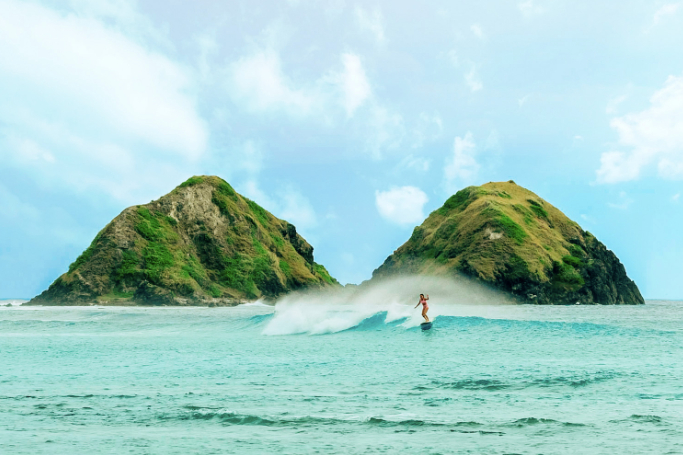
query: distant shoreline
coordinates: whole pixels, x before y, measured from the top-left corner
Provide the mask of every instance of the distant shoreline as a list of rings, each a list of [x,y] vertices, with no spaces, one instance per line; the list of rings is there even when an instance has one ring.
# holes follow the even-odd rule
[[[9,303],[20,302],[25,303],[31,300],[29,299],[23,299],[19,298],[13,299],[15,298],[11,298],[7,299],[0,299],[0,304],[5,303]]]
[[[142,307],[146,308],[157,307],[180,308],[187,308],[192,307],[201,308],[236,307],[234,306],[262,303],[266,305],[273,305],[263,300],[232,302],[210,302],[199,304],[142,304],[131,301],[118,301],[114,303],[102,302],[96,302],[77,304],[56,304],[52,305],[38,304],[28,304],[31,299],[0,299],[0,306],[6,306],[11,303],[14,306],[55,308],[56,307],[123,307],[127,308],[134,307]]]
[[[39,304],[33,305],[23,305],[31,300],[25,299],[0,299],[0,307],[8,306],[6,304],[12,304],[12,306],[18,306],[42,308],[79,308],[98,307],[133,308],[133,307],[142,308],[230,308],[239,306],[261,304],[267,306],[275,306],[275,302],[261,301],[263,300],[247,301],[231,305],[170,305],[166,304],[160,305],[128,304],[117,304],[97,303],[74,305],[75,304],[65,305],[43,305]],[[683,304],[683,299],[645,299],[645,305],[649,304],[663,302],[679,303]],[[607,306],[620,307],[633,305],[615,305],[585,304],[580,306]],[[572,305],[557,304],[559,305],[536,305],[539,306],[576,306]],[[534,306],[533,303],[528,305]]]

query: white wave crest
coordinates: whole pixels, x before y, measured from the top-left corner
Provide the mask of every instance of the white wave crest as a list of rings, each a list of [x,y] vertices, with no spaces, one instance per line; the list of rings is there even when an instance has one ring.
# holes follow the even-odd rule
[[[276,302],[274,315],[262,333],[266,335],[317,334],[334,333],[353,328],[369,317],[381,312],[386,312],[386,323],[406,318],[403,326],[408,327],[416,326],[423,321],[420,308],[414,308],[421,293],[430,295],[428,316],[433,320],[438,315],[469,315],[482,313],[482,305],[496,305],[512,303],[504,295],[465,278],[454,277],[450,278],[418,276],[402,276],[356,287],[310,291],[289,294]]]
[[[255,301],[242,304],[240,305],[243,307],[263,307],[270,308],[273,306],[272,305],[264,303],[264,299],[260,299]]]

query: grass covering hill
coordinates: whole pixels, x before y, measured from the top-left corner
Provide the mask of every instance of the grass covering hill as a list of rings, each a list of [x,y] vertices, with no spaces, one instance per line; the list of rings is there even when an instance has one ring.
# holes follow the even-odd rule
[[[29,303],[36,304],[73,304],[96,303],[136,304],[233,304],[262,297],[275,297],[291,290],[312,286],[334,286],[339,285],[323,266],[313,261],[313,248],[297,232],[293,225],[277,218],[256,203],[240,195],[226,181],[214,176],[195,176],[180,185],[167,195],[148,204],[127,208],[98,234],[91,244],[47,290]]]
[[[601,303],[610,304],[643,303],[643,299],[635,284],[626,275],[624,268],[615,255],[593,236],[567,217],[559,210],[530,191],[511,182],[492,182],[478,187],[474,186],[463,189],[448,199],[442,207],[431,213],[421,226],[415,228],[409,240],[392,254],[373,274],[373,279],[398,273],[412,273],[438,275],[461,273],[511,292],[524,301],[547,304],[556,303]]]

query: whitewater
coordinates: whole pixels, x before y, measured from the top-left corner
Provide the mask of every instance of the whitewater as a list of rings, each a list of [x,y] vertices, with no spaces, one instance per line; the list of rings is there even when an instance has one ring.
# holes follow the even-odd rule
[[[598,454],[683,453],[683,302],[651,301],[639,306],[549,306],[515,305],[493,291],[465,282],[424,278],[397,280],[355,289],[292,294],[271,305],[260,302],[230,308],[128,307],[34,307],[0,306],[0,454],[90,454],[355,453]],[[414,309],[420,292],[429,293],[434,329],[422,332],[420,309]]]

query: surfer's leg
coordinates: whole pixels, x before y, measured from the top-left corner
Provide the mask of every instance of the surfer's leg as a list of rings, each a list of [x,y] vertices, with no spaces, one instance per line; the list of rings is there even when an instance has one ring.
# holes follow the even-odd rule
[[[429,319],[426,313],[427,313],[427,309],[423,309],[422,315],[425,319],[426,322],[429,322]]]

